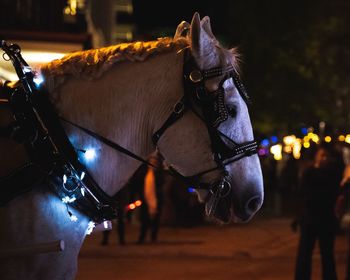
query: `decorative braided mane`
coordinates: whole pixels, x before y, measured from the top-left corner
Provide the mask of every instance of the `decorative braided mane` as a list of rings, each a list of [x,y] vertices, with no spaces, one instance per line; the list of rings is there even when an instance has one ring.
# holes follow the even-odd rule
[[[72,76],[80,79],[93,80],[99,78],[102,74],[108,70],[114,65],[123,61],[143,61],[155,54],[167,52],[174,50],[179,50],[188,46],[189,44],[188,40],[184,38],[180,38],[174,39],[166,37],[167,38],[160,38],[157,40],[144,42],[140,41],[132,43],[125,43],[101,48],[75,52],[67,55],[60,59],[54,60],[46,64],[42,65],[40,71],[44,75],[46,87],[51,91],[53,91],[59,87],[67,78]]]

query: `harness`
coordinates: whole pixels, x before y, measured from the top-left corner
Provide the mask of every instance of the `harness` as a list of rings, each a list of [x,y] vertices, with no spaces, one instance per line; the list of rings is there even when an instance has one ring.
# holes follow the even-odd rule
[[[53,106],[47,98],[48,94],[38,87],[34,82],[35,75],[22,57],[20,47],[14,44],[8,46],[5,41],[1,41],[1,47],[12,62],[21,83],[15,89],[4,85],[5,97],[10,105],[14,116],[14,121],[8,127],[0,127],[0,137],[8,137],[24,144],[33,161],[27,166],[38,171],[38,177],[47,180],[57,195],[66,203],[74,202],[73,206],[77,208],[97,223],[116,218],[118,206],[115,198],[105,193],[78,159],[77,150],[73,147],[61,125],[61,121],[68,123],[116,150],[125,154],[145,164],[155,167],[151,163],[116,143],[96,133],[70,121],[59,118]],[[217,129],[218,125],[228,118],[228,112],[224,102],[224,91],[223,84],[225,80],[231,77],[242,98],[247,102],[248,98],[243,86],[232,66],[223,69],[219,67],[200,71],[188,49],[185,49],[183,74],[184,94],[180,101],[175,104],[173,111],[163,124],[154,134],[152,139],[155,146],[165,131],[173,124],[183,116],[186,111],[191,110],[205,123],[209,133],[213,155],[217,166],[190,177],[185,177],[172,168],[168,171],[174,176],[179,177],[187,183],[196,185],[200,189],[207,189],[210,193],[210,208],[209,215],[213,214],[217,204],[231,192],[231,186],[226,177],[227,173],[225,166],[244,157],[257,153],[257,143],[254,141],[238,144]],[[200,183],[199,178],[203,175],[218,169],[223,172],[223,178],[213,185]],[[205,81],[219,76],[223,77],[217,92],[208,92],[204,85]],[[17,180],[22,173],[16,172],[6,178],[0,178],[0,186],[20,185]],[[32,189],[34,185],[27,186],[23,189],[15,189],[6,201],[0,201],[0,206],[22,192]]]

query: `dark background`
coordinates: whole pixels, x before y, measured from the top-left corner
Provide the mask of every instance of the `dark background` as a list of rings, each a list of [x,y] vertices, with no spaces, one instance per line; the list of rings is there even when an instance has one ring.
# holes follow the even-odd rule
[[[350,83],[348,78],[350,71],[350,22],[349,18],[350,4],[348,0],[317,1],[313,0],[275,0],[263,1],[259,0],[239,1],[220,0],[212,1],[155,1],[133,0],[133,14],[120,19],[135,25],[134,39],[154,39],[161,36],[173,36],[177,25],[183,20],[190,22],[194,12],[198,11],[201,17],[210,16],[213,32],[226,48],[237,47],[242,57],[242,79],[253,101],[250,110],[254,128],[259,139],[273,135],[300,134],[301,128],[314,127],[316,133],[320,121],[325,121],[327,135],[347,133],[350,121]],[[32,31],[43,31],[49,34],[56,32],[63,32],[74,35],[73,39],[88,31],[84,17],[84,11],[78,11],[75,24],[64,21],[62,11],[68,1],[62,0],[1,0],[0,19],[0,36],[8,38],[11,33],[18,32],[32,36]],[[97,5],[104,5],[108,0],[96,1]],[[83,35],[79,40],[86,40]],[[49,37],[56,39],[57,35]],[[84,45],[89,49],[89,44]]]
[[[294,1],[279,1],[275,0],[265,1],[254,0],[246,1],[178,1],[174,2],[142,1],[134,0],[135,18],[140,33],[155,35],[172,35],[178,23],[184,20],[190,22],[194,11],[200,12],[201,17],[206,15],[210,16],[214,33],[226,47],[238,47],[242,57],[242,77],[248,90],[254,101],[251,111],[255,128],[261,136],[265,135],[289,133],[300,133],[300,128],[312,126],[317,130],[319,121],[326,121],[328,134],[341,133],[347,129],[350,119],[349,113],[350,101],[348,72],[350,74],[350,38],[348,13],[350,9],[349,2],[343,0],[325,1],[298,0]]]

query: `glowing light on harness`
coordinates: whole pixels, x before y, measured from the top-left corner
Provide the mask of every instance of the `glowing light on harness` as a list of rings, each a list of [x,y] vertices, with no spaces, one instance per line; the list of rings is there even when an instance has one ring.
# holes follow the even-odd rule
[[[31,73],[32,71],[32,69],[28,66],[24,66],[23,69],[24,72],[27,73]]]
[[[67,181],[67,177],[64,173],[63,178],[63,182],[65,185]]]
[[[80,189],[82,196],[85,196],[85,189],[83,188]]]
[[[80,176],[80,180],[83,180],[85,176],[85,172],[82,172]]]
[[[95,149],[91,148],[89,149],[87,149],[84,154],[85,159],[88,161],[94,160],[96,157],[96,153]]]
[[[39,87],[44,81],[44,79],[42,75],[38,75],[34,77],[33,80],[33,81],[36,85],[37,86]]]
[[[65,203],[65,204],[74,202],[76,199],[76,197],[75,196],[69,197],[70,196],[66,196],[62,198],[62,202]]]
[[[77,216],[76,216],[72,214],[71,216],[70,214],[70,219],[72,222],[76,222],[78,220]]]
[[[93,230],[95,226],[95,223],[92,221],[91,220],[88,224],[88,225],[87,229],[85,233],[87,234],[85,235],[90,235]]]
[[[109,227],[108,221],[104,221],[103,223],[103,227],[106,229],[110,228]]]

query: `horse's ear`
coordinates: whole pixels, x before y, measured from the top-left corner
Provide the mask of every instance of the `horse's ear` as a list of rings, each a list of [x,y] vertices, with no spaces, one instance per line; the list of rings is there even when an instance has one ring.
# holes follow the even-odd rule
[[[215,38],[215,37],[212,31],[211,26],[210,20],[209,16],[205,16],[201,21],[202,27],[207,33],[210,37]]]
[[[211,52],[213,48],[213,43],[211,39],[207,33],[202,27],[200,19],[199,14],[196,12],[193,16],[191,23],[191,28],[190,32],[191,44],[192,55],[197,58],[199,58],[205,56]]]
[[[177,27],[174,37],[174,39],[177,39],[182,37],[186,37],[188,34],[188,32],[187,32],[190,28],[190,24],[188,22],[184,21],[182,21]]]

